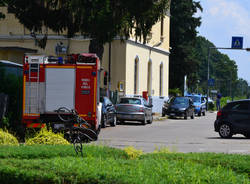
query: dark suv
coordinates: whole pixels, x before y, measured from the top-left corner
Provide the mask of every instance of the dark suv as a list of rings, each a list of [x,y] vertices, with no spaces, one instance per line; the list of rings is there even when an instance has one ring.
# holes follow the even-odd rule
[[[220,110],[217,113],[217,117],[215,122],[214,123],[214,127],[215,131],[219,133],[219,135],[223,138],[230,138],[235,134],[243,134],[245,137],[250,138],[250,100],[248,99],[249,100],[244,100],[234,101],[227,104]]]
[[[191,119],[194,119],[194,107],[192,99],[188,97],[172,97],[166,102],[164,102],[164,104],[162,108],[162,116],[168,115],[170,117],[184,117],[184,119],[187,119],[189,117],[191,117]]]

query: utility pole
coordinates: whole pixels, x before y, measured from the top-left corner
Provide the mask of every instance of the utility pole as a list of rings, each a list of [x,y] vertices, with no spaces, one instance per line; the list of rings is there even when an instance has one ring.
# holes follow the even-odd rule
[[[208,52],[207,67],[207,72],[208,70],[207,77],[207,95],[206,106],[206,110],[208,110],[208,105],[209,91],[209,76],[210,78],[209,74],[210,70],[209,72],[209,63],[210,53],[210,49],[213,47],[209,47]]]

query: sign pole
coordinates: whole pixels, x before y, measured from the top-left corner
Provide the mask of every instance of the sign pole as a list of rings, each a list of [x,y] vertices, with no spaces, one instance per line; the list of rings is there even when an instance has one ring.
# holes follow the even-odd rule
[[[210,52],[210,48],[211,48],[210,46],[208,50],[208,54],[207,65],[208,63],[207,68],[208,73],[207,76],[207,97],[206,106],[206,110],[208,110],[208,105],[209,91],[209,76],[210,78],[209,74],[210,70],[209,69],[209,64]]]

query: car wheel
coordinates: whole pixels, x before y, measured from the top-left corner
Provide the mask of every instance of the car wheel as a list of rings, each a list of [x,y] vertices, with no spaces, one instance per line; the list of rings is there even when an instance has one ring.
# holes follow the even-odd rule
[[[232,136],[232,130],[230,125],[226,123],[224,123],[220,125],[219,129],[219,133],[220,137],[225,138],[231,138]]]
[[[246,134],[243,135],[248,139],[250,139],[250,133],[246,133]]]
[[[97,131],[96,129],[96,133],[98,136],[101,130],[101,125],[99,125]]]
[[[205,111],[204,112],[203,110],[202,115],[205,116]]]
[[[191,119],[194,119],[194,111],[191,116]]]
[[[116,127],[117,121],[116,114],[113,118],[113,121],[109,124],[114,127],[115,125]]]
[[[151,115],[150,120],[146,121],[150,124],[152,124],[153,120],[153,115],[152,117]]]
[[[107,120],[105,115],[102,115],[101,122],[101,124],[102,128],[106,128]]]
[[[147,121],[146,122],[146,117],[143,121],[142,119],[142,125],[146,125]]]
[[[119,124],[124,124],[124,120],[119,120]]]
[[[162,112],[162,117],[165,117],[165,113]]]
[[[199,111],[198,116],[201,116],[201,112],[200,113]]]
[[[184,119],[187,119],[187,112],[184,116]]]

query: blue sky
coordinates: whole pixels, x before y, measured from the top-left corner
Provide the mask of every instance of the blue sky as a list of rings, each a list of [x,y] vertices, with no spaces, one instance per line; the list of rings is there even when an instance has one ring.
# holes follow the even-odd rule
[[[243,36],[243,48],[250,48],[250,0],[196,0],[200,2],[203,8],[203,12],[198,12],[198,16],[202,16],[202,22],[201,26],[197,30],[199,35],[203,36],[210,41],[217,47],[231,47],[232,36]],[[250,83],[250,52],[243,50],[218,50],[221,52],[228,55],[231,59],[235,61],[238,67],[238,77],[244,79]]]

